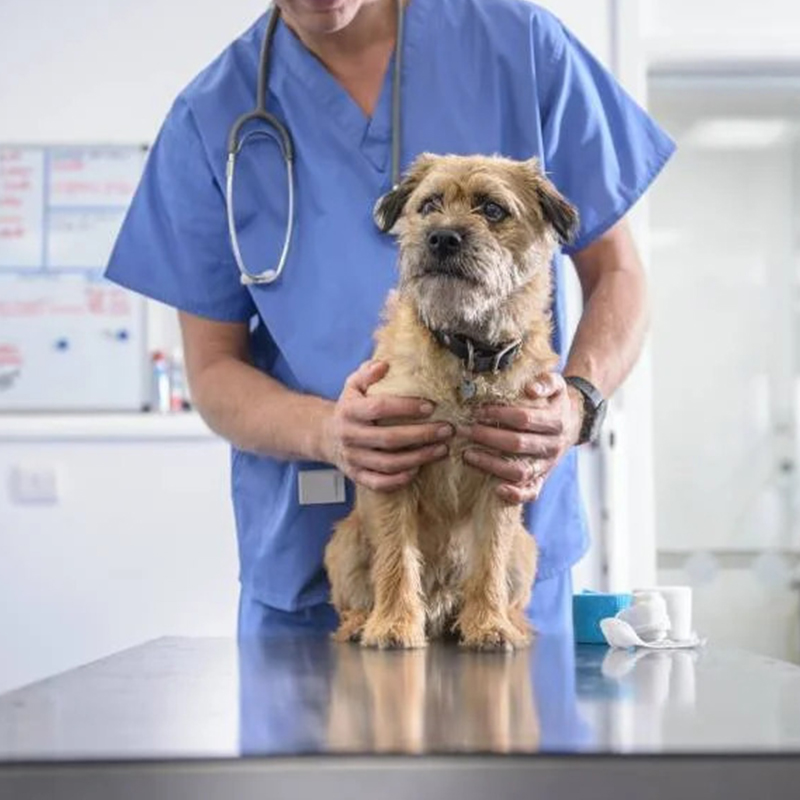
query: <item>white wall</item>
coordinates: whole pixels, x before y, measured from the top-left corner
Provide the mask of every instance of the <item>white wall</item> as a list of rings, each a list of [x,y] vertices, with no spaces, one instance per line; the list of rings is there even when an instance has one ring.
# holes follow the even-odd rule
[[[796,40],[797,27],[800,23],[800,7],[789,0],[762,0],[758,4],[747,0],[641,0],[645,10],[645,33],[679,37],[689,34],[706,38],[765,37]]]
[[[167,3],[151,0],[109,3],[102,0],[81,0],[67,3],[56,0],[0,0],[0,66],[0,97],[4,103],[0,121],[0,141],[37,143],[94,141],[120,143],[150,141],[177,92],[237,34],[246,28],[266,8],[265,0],[233,0],[223,3],[212,0],[173,0]],[[551,0],[542,3],[563,18],[603,60],[608,58],[608,25],[606,4],[585,0]]]
[[[234,37],[248,26],[265,8],[265,0],[232,0],[228,2],[177,0],[138,0],[131,2],[32,0],[1,0],[0,5],[0,96],[4,110],[0,117],[0,141],[37,143],[150,142],[177,92]]]
[[[656,61],[688,60],[698,63],[724,59],[737,61],[766,60],[772,62],[779,60],[800,58],[800,6],[788,0],[762,0],[755,2],[748,0],[641,0],[645,24],[644,33],[649,42],[652,56]]]

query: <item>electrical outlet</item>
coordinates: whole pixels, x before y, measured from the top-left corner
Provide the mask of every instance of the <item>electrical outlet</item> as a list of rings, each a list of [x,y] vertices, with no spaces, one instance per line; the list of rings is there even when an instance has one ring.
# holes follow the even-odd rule
[[[10,493],[12,502],[19,504],[54,504],[59,502],[59,482],[56,467],[49,465],[17,465],[12,470],[10,476]]]

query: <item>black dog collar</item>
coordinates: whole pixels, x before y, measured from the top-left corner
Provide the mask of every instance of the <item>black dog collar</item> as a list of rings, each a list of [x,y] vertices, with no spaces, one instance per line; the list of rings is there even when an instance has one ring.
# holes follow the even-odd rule
[[[511,365],[518,354],[524,342],[522,339],[496,346],[474,340],[466,336],[439,330],[431,331],[438,343],[449,350],[461,360],[469,374],[494,373],[507,369]]]

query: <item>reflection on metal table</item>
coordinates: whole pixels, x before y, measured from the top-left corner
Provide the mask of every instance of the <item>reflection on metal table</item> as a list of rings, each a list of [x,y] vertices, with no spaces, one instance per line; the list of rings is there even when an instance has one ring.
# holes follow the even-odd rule
[[[512,654],[471,653],[439,644],[425,650],[377,652],[315,638],[242,642],[220,639],[160,639],[0,697],[0,798],[59,797],[89,800],[102,797],[271,798],[352,798],[380,793],[381,797],[592,797],[693,797],[797,797],[800,775],[800,667],[734,651],[613,651],[599,646],[574,647],[571,641],[540,637],[532,648]]]

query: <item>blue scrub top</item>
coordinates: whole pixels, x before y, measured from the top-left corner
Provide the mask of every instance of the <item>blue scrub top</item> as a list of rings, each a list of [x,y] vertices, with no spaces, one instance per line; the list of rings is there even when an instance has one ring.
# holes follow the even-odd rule
[[[264,15],[182,91],[163,124],[106,271],[111,280],[184,311],[214,320],[250,322],[255,365],[294,390],[336,399],[347,376],[371,355],[372,339],[386,295],[396,282],[396,241],[376,230],[370,215],[376,199],[390,187],[391,66],[373,117],[368,119],[325,68],[281,22],[276,32],[267,107],[291,129],[296,149],[296,225],[283,277],[273,285],[242,287],[227,236],[224,196],[227,133],[234,120],[254,106],[259,52],[267,23]],[[579,209],[583,225],[570,252],[584,248],[620,219],[654,179],[674,149],[672,142],[553,15],[526,0],[410,0],[406,13],[402,90],[402,161],[405,168],[419,153],[500,154],[520,160],[538,156],[555,184]],[[334,522],[347,514],[354,493],[348,485],[348,504],[298,506],[297,472],[323,465],[275,460],[232,449],[232,491],[237,526],[242,582],[259,601],[287,612],[326,601],[329,589],[321,563]],[[274,141],[256,136],[240,154],[235,196],[242,254],[250,272],[276,267],[283,240],[287,211],[285,166]],[[550,577],[572,566],[587,549],[588,539],[577,480],[576,452],[571,451],[552,472],[537,502],[525,508],[526,522],[540,545],[539,579]],[[554,348],[566,355],[562,256],[554,259]]]

